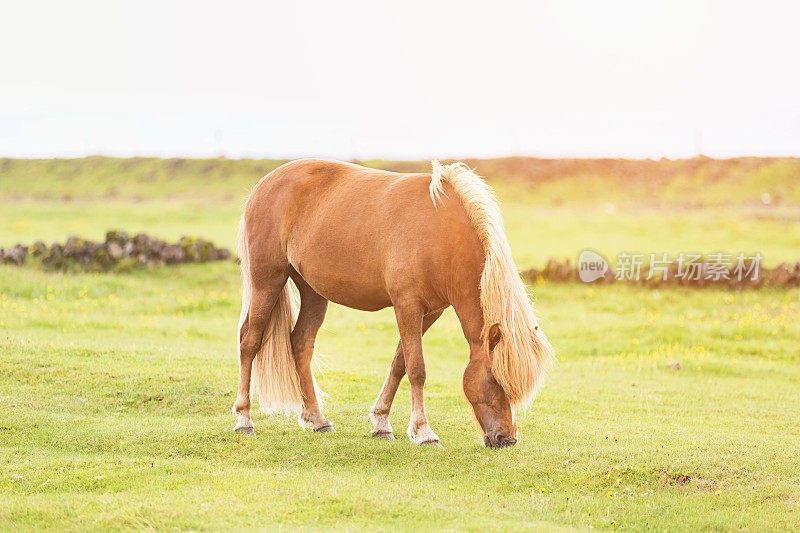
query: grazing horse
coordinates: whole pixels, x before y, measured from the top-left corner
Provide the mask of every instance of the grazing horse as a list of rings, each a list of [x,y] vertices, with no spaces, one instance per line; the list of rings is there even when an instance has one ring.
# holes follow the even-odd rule
[[[298,413],[301,425],[310,425],[316,431],[334,431],[321,409],[321,395],[311,369],[315,338],[325,316],[328,300],[357,310],[372,311],[393,306],[401,339],[381,391],[370,412],[374,436],[394,440],[388,413],[401,380],[407,374],[411,385],[412,411],[407,433],[413,444],[440,444],[426,417],[423,395],[426,374],[421,338],[447,307],[453,306],[469,346],[469,360],[463,378],[463,389],[483,432],[485,446],[498,447],[516,444],[515,408],[530,405],[554,357],[552,348],[539,326],[526,289],[513,262],[497,201],[488,185],[464,164],[442,165],[434,160],[432,173],[403,174],[367,168],[353,164],[307,158],[285,164],[260,180],[247,200],[239,226],[238,245],[244,289],[239,326],[239,388],[233,408],[238,432],[253,433],[250,394],[251,373],[255,370],[262,412]],[[289,279],[296,285],[301,300],[298,313]]]

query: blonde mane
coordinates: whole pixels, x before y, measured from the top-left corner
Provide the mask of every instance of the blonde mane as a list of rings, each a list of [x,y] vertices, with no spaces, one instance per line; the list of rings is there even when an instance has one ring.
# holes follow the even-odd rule
[[[432,173],[429,191],[435,206],[444,192],[443,182],[448,182],[459,196],[485,250],[486,259],[480,282],[480,297],[484,320],[484,326],[481,335],[485,349],[489,349],[488,331],[492,325],[497,324],[501,333],[501,339],[492,352],[492,373],[505,392],[511,404],[516,407],[528,408],[543,383],[545,375],[554,358],[554,350],[539,326],[529,295],[513,261],[509,244],[505,234],[502,215],[495,195],[486,182],[463,163],[443,165],[437,161],[432,161]]]

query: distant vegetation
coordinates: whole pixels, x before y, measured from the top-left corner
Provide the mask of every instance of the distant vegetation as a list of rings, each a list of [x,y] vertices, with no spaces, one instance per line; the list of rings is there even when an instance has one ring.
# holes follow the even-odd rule
[[[497,186],[512,182],[525,185],[531,192],[529,202],[550,205],[613,202],[619,204],[634,204],[697,207],[737,204],[752,205],[800,205],[800,158],[743,158],[719,160],[702,157],[679,160],[569,159],[545,159],[514,157],[484,160],[472,159],[465,161]],[[87,157],[79,159],[25,160],[0,159],[0,199],[117,199],[134,200],[179,198],[209,201],[238,201],[244,196],[256,180],[281,164],[280,160],[180,159]],[[370,166],[405,172],[428,172],[430,167],[427,161],[394,161],[368,160],[360,163]]]
[[[701,158],[682,160],[542,159],[529,158],[475,159],[465,160],[489,180],[500,199],[509,237],[519,269],[542,268],[549,259],[575,258],[580,250],[591,247],[612,259],[622,251],[677,253],[683,251],[763,252],[766,266],[799,260],[800,238],[800,159],[747,158],[720,160]],[[182,235],[200,235],[224,246],[233,247],[237,222],[244,199],[258,179],[284,162],[276,160],[182,159],[88,157],[79,159],[28,160],[0,159],[0,247],[10,248],[18,243],[61,242],[71,234],[99,241],[107,228],[122,227],[176,241]],[[428,172],[429,161],[393,161],[369,160],[362,164],[396,171]]]

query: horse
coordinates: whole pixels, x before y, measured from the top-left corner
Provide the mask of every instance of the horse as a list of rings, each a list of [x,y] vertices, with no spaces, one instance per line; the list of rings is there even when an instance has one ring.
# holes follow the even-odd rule
[[[284,164],[261,179],[249,194],[240,220],[237,240],[243,285],[243,298],[238,330],[239,358],[239,388],[232,410],[236,418],[235,432],[254,434],[250,397],[251,377],[255,372],[261,411],[296,414],[301,425],[320,433],[334,431],[334,425],[322,414],[322,395],[312,371],[315,338],[324,319],[329,301],[358,310],[374,311],[393,306],[400,338],[387,377],[369,414],[373,437],[396,440],[389,417],[391,406],[401,380],[407,374],[411,389],[412,409],[407,434],[412,443],[441,445],[426,416],[423,394],[426,374],[421,338],[449,306],[453,307],[469,346],[469,358],[463,377],[463,390],[488,447],[497,448],[517,443],[516,410],[530,406],[554,358],[554,350],[540,326],[524,283],[514,265],[497,198],[487,183],[462,162],[445,165],[433,160],[431,173],[397,173],[331,160],[303,159]],[[291,283],[299,294],[299,311]]]

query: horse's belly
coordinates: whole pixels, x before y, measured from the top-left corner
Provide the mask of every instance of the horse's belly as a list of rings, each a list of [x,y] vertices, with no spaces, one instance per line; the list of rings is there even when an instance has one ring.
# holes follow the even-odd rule
[[[381,277],[367,271],[350,272],[328,265],[324,268],[317,269],[310,265],[298,264],[293,266],[303,278],[318,294],[331,301],[344,306],[365,311],[375,311],[393,305]]]

